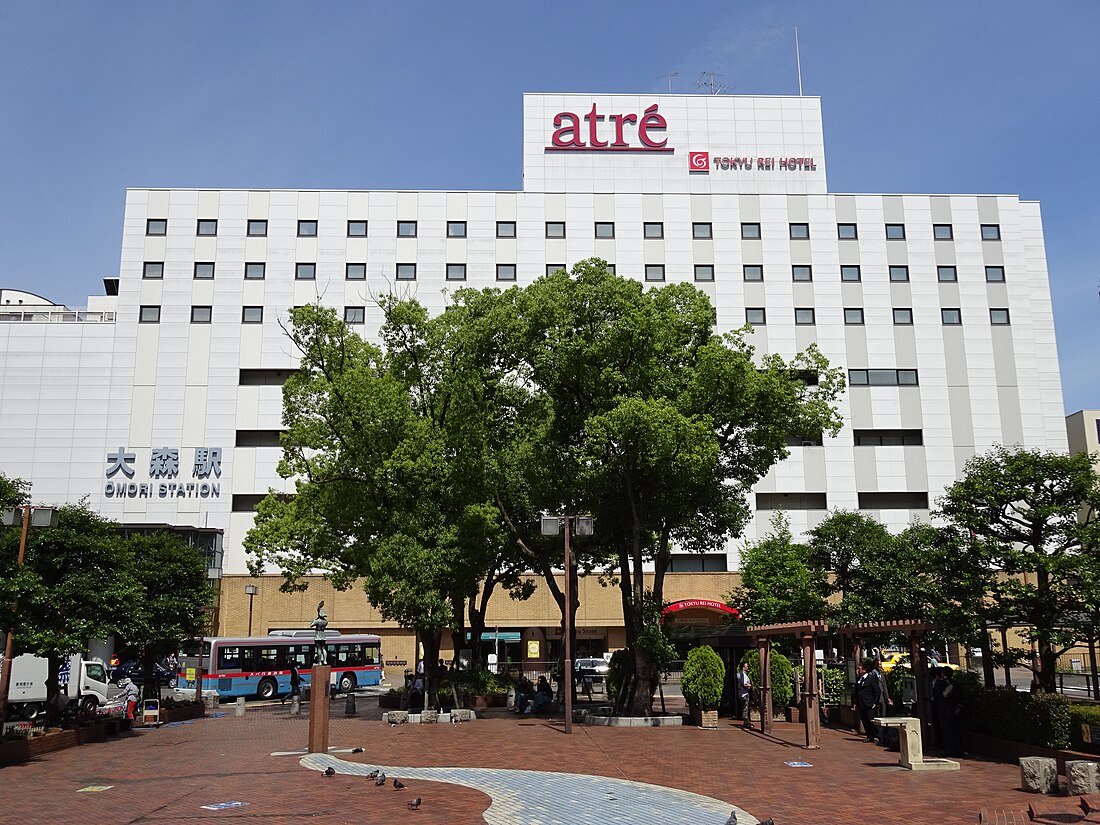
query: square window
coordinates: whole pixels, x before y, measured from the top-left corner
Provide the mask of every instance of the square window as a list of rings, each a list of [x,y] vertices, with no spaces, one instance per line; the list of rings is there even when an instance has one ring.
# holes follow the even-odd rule
[[[262,237],[267,236],[268,226],[268,220],[248,220],[247,225],[247,236]]]
[[[847,224],[843,223],[838,225],[838,239],[857,239],[858,237],[856,224]]]
[[[546,264],[545,271],[547,275],[551,275],[559,271],[566,270],[566,264]]]
[[[656,281],[665,281],[665,269],[664,265],[645,265],[645,280],[649,282]]]
[[[886,224],[885,227],[886,239],[891,240],[905,240],[905,228],[904,224]]]
[[[256,280],[261,280],[265,278],[265,273],[266,265],[262,262],[245,263],[245,271],[244,275],[245,279]]]
[[[796,265],[792,267],[792,280],[796,282],[807,282],[812,281],[812,269],[810,265]]]
[[[464,221],[447,221],[447,238],[465,238],[467,235],[467,223]]]
[[[909,270],[908,266],[889,266],[889,280],[892,282],[909,282]]]
[[[344,322],[350,325],[354,324],[357,325],[365,323],[365,307],[361,306],[346,306],[344,312]]]
[[[953,230],[951,224],[933,224],[933,236],[935,240],[953,240]]]
[[[396,266],[396,280],[416,280],[416,263],[398,263]]]
[[[1000,229],[998,224],[983,224],[981,227],[981,240],[997,241],[1001,240]]]
[[[199,219],[197,222],[197,227],[196,232],[197,236],[217,236],[217,219]]]
[[[297,223],[297,233],[298,237],[317,237],[318,223],[316,220],[299,220]]]
[[[417,237],[417,221],[397,221],[397,237]]]
[[[316,263],[297,263],[295,271],[295,280],[315,280],[316,276]]]
[[[345,276],[346,280],[366,280],[366,263],[347,263],[346,265]]]
[[[566,237],[566,227],[564,222],[545,222],[545,237],[548,238],[561,239]]]
[[[747,282],[760,282],[764,280],[763,268],[762,265],[743,265],[743,279]]]
[[[911,308],[893,308],[893,323],[896,325],[913,325],[913,313]]]
[[[516,281],[516,264],[496,264],[496,279],[499,281]]]
[[[844,308],[844,323],[847,325],[864,325],[864,310],[861,308]]]
[[[196,262],[194,265],[194,279],[213,279],[215,272],[215,266],[214,262]]]
[[[761,228],[759,223],[741,223],[741,235],[742,239],[761,239]]]
[[[191,323],[206,324],[211,323],[212,313],[212,306],[193,306],[191,308]]]
[[[714,265],[694,265],[694,279],[698,282],[710,282],[714,281]]]
[[[647,239],[663,239],[663,223],[657,222],[645,222],[643,225],[643,237]]]
[[[840,270],[842,282],[861,282],[861,269],[859,265],[843,265]]]
[[[605,263],[606,269],[609,274],[616,274],[616,267],[614,263]]]
[[[449,281],[466,281],[466,264],[457,263],[459,264],[446,264],[446,279]]]
[[[815,310],[812,308],[795,308],[795,321],[796,325],[815,325]]]
[[[611,239],[615,237],[615,226],[613,222],[596,222],[594,225],[594,237],[598,239]]]
[[[1009,309],[1005,308],[990,308],[990,320],[992,325],[1009,325],[1010,323]]]
[[[242,309],[242,323],[246,323],[250,324],[257,323],[262,323],[263,319],[263,306],[244,306]]]
[[[139,323],[159,323],[160,319],[160,313],[161,307],[158,305],[154,306],[150,305],[144,305],[139,307]]]
[[[937,266],[937,278],[939,282],[957,282],[957,270],[955,266]]]
[[[145,262],[143,265],[143,279],[163,279],[164,266],[163,262]]]
[[[166,219],[148,219],[147,222],[146,234],[149,236],[162,236],[166,235],[167,221]]]
[[[958,308],[942,308],[941,313],[942,325],[961,325],[961,310]]]
[[[809,239],[809,226],[805,223],[791,223],[789,226],[790,239]]]
[[[900,369],[896,371],[897,375],[897,384],[900,386],[914,386],[918,385],[918,375],[916,370],[908,369]]]
[[[366,237],[368,223],[364,220],[349,220],[347,223],[347,237]]]
[[[986,282],[1001,283],[1005,282],[1005,271],[1003,266],[987,266],[985,269]]]
[[[849,384],[855,386],[865,386],[869,384],[869,370],[849,370]]]
[[[504,221],[506,222],[497,222],[496,227],[496,238],[516,238],[516,222]]]
[[[695,239],[712,239],[712,224],[708,222],[696,222],[692,224],[692,237]]]
[[[766,325],[766,313],[765,308],[746,308],[746,323],[755,326],[759,326]]]

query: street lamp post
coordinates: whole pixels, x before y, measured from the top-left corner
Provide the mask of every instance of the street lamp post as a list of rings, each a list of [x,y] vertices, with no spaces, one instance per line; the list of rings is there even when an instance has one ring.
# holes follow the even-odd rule
[[[252,634],[253,610],[253,601],[254,597],[258,592],[258,586],[250,584],[245,586],[244,591],[249,597],[249,607],[248,634],[250,638]]]

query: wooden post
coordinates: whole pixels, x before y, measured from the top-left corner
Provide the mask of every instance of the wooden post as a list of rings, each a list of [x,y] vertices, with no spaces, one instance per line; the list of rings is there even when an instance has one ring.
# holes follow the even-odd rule
[[[806,745],[807,749],[819,749],[819,701],[817,683],[815,636],[813,630],[803,634],[802,640],[803,654],[804,682],[802,690]]]
[[[765,733],[770,733],[772,729],[772,710],[770,664],[770,646],[768,637],[759,636],[757,640],[758,646],[760,670],[760,697],[761,731]]]
[[[928,692],[929,683],[925,657],[921,648],[922,634],[912,630],[910,634],[910,658],[915,682],[916,704],[915,716],[921,719],[922,738],[928,740],[931,728],[931,721]]]
[[[858,679],[858,668],[862,661],[862,640],[860,635],[854,634],[852,639],[853,643],[852,653],[853,657],[854,665],[853,671],[857,673]],[[863,732],[865,736],[869,736],[868,732],[862,730],[861,715],[858,712],[854,714],[854,728],[857,733]],[[853,705],[858,704],[858,699],[853,689],[852,699]]]
[[[328,665],[313,665],[311,672],[308,746],[308,753],[327,753],[328,749],[329,729],[329,684],[331,669]]]

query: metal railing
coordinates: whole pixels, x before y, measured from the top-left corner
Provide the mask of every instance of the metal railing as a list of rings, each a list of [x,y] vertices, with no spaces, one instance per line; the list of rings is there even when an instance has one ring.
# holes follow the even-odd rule
[[[0,323],[115,323],[116,311],[104,311],[40,309],[13,310],[0,308]]]

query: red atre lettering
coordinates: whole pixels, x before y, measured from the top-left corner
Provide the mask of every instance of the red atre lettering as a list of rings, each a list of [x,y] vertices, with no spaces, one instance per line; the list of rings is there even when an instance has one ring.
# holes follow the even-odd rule
[[[593,103],[592,108],[582,117],[588,129],[583,129],[581,117],[573,112],[559,112],[553,119],[554,130],[547,150],[627,151],[631,152],[652,151],[673,153],[674,149],[668,146],[668,138],[654,133],[667,131],[667,120],[660,114],[656,103],[646,108],[641,116],[635,113],[602,114],[598,112],[598,105]],[[606,120],[613,126],[613,136],[606,134],[601,137],[599,124]],[[637,125],[637,145],[633,145],[628,134],[628,127]]]

